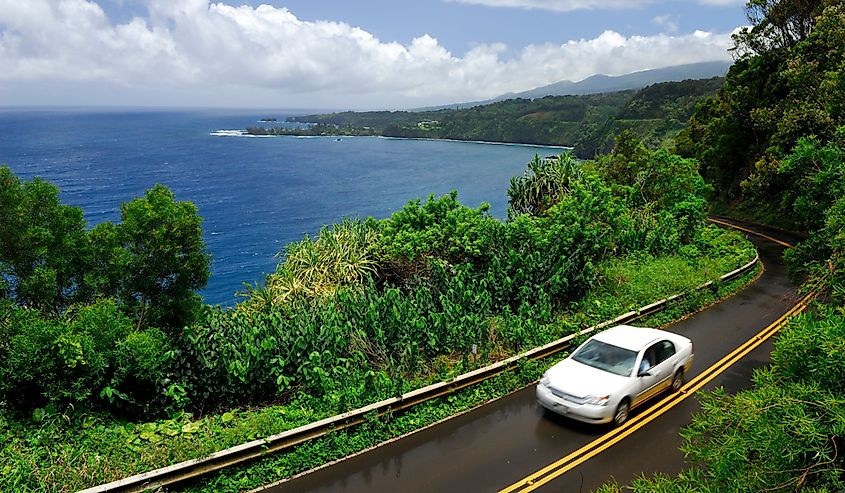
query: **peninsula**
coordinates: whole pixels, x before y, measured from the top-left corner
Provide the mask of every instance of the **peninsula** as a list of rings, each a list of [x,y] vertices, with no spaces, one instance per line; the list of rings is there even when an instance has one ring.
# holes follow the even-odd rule
[[[428,111],[381,111],[314,114],[287,118],[287,123],[299,123],[299,127],[250,127],[245,130],[248,135],[329,136],[376,136],[494,142],[572,147],[578,158],[590,159],[601,153],[610,152],[615,142],[615,136],[627,130],[651,147],[664,146],[680,133],[702,99],[716,94],[724,81],[720,76],[708,79],[659,83],[640,89],[597,94],[566,96],[550,96],[534,99],[517,98],[464,109],[440,109]]]

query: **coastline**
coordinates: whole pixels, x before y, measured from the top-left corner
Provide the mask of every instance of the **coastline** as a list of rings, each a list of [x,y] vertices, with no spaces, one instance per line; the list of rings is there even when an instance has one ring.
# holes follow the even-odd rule
[[[377,138],[401,140],[439,141],[463,143],[469,143],[493,145],[499,145],[525,147],[558,149],[569,150],[573,150],[574,147],[558,145],[530,144],[528,143],[502,142],[493,141],[471,140],[440,138],[408,137],[377,136],[373,136]]]
[[[210,132],[209,136],[222,137],[272,138],[278,137],[285,138],[322,138],[335,139],[340,138],[344,139],[359,138],[374,138],[394,140],[404,140],[446,142],[511,146],[518,147],[541,148],[569,150],[573,150],[574,147],[558,145],[552,145],[506,142],[436,138],[412,137],[399,137],[379,135],[296,135],[292,134],[270,135],[257,135],[248,133],[246,130],[228,130],[222,129]]]

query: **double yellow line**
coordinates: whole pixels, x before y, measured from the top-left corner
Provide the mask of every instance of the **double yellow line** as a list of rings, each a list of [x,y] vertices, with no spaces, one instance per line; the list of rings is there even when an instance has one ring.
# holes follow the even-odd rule
[[[667,396],[651,407],[646,413],[642,413],[628,421],[625,425],[615,429],[542,469],[500,491],[500,493],[529,492],[539,488],[602,452],[627,437],[676,406],[752,351],[782,328],[792,316],[804,311],[818,294],[814,291],[805,296],[787,312],[756,335],[685,384],[680,391]],[[711,221],[755,234],[787,247],[791,245],[750,230],[720,221],[711,219]]]
[[[749,233],[760,237],[768,240],[779,245],[789,248],[793,247],[793,245],[789,243],[783,241],[756,231],[739,226],[729,222],[723,221],[710,217],[708,221],[727,227]]]

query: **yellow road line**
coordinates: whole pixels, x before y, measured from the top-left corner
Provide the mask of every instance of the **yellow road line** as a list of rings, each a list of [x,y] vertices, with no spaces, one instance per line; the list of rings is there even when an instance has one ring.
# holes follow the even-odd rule
[[[792,316],[804,310],[817,294],[811,291],[785,314],[689,382],[678,392],[666,397],[651,408],[655,410],[646,414],[641,414],[624,425],[599,438],[529,476],[500,491],[500,493],[510,493],[516,491],[527,492],[535,490],[593,457],[630,435],[677,405],[749,353],[782,328]]]
[[[749,229],[727,222],[723,221],[713,218],[708,218],[708,220],[714,223],[718,224],[749,233],[753,234],[788,248],[791,248],[793,245],[783,241],[753,230]]]

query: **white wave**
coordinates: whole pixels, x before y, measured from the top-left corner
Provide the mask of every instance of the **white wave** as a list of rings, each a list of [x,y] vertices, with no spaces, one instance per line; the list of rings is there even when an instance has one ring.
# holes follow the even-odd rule
[[[236,137],[259,138],[269,138],[276,137],[273,135],[255,135],[249,134],[244,130],[227,130],[226,129],[214,131],[208,134],[212,136],[231,137]]]
[[[217,130],[209,133],[214,136],[241,136],[245,135],[245,130]]]

